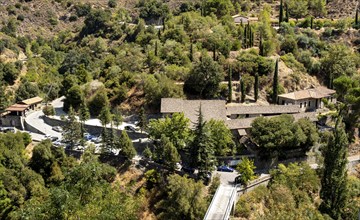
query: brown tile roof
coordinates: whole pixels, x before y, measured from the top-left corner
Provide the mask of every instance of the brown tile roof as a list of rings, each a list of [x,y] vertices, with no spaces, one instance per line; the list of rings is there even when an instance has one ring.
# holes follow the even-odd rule
[[[242,129],[251,128],[251,124],[256,117],[252,118],[250,118],[236,119],[228,120],[225,122],[229,129]],[[306,112],[308,113],[304,113],[292,114],[292,115],[296,121],[302,118],[309,118],[310,121],[314,121],[313,122],[318,120],[315,112]],[[264,116],[267,117],[277,117],[275,116]]]
[[[29,105],[19,104],[15,104],[13,105],[12,105],[7,108],[6,107],[6,111],[10,111],[14,112],[15,111],[19,112],[24,111],[29,107]]]
[[[324,98],[336,93],[336,91],[331,89],[326,88],[326,87],[321,86],[319,87],[313,88],[305,90],[297,91],[285,94],[280,95],[278,96],[284,98],[288,99],[297,100],[307,99],[311,98],[318,99]]]
[[[37,96],[35,97],[21,101],[20,103],[29,105],[41,103],[43,99]]]
[[[300,108],[299,106],[291,105],[271,105],[269,106],[227,106],[226,109],[226,113],[227,115],[238,114],[243,114],[241,115],[250,114],[285,114],[298,113],[300,112]]]
[[[189,118],[192,123],[196,123],[198,118],[198,112],[201,104],[202,111],[204,118],[204,120],[207,121],[211,119],[222,120],[226,120],[225,101],[223,100],[185,100],[173,98],[161,98],[161,113],[167,113],[184,112],[185,117]]]

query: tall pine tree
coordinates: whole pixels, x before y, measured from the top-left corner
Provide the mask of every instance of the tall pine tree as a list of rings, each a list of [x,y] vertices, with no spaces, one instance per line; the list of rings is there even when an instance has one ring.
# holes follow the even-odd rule
[[[141,134],[147,127],[147,117],[145,113],[145,109],[143,107],[140,109],[139,116],[139,123],[138,125],[141,129]]]
[[[204,122],[203,115],[201,110],[201,106],[200,104],[199,110],[198,121],[194,132],[195,136],[193,141],[191,145],[190,153],[191,161],[191,165],[192,167],[196,167],[201,171],[211,171],[213,166],[214,166],[214,147],[212,139],[210,135],[210,132],[206,126],[206,122]]]
[[[255,75],[254,90],[254,101],[257,102],[258,98],[259,82],[259,76],[257,72]]]
[[[245,92],[246,92],[244,83],[243,79],[240,79],[241,94],[241,103],[245,102],[246,95]]]
[[[191,43],[190,45],[189,58],[192,63],[193,61],[193,44]]]
[[[85,102],[84,100],[80,106],[79,113],[79,119],[81,123],[81,132],[82,136],[84,136],[85,130],[85,121],[87,121],[90,117],[90,113],[88,108]],[[85,141],[83,137],[82,139],[82,143],[84,146]]]
[[[108,105],[105,105],[102,109],[98,117],[101,122],[102,126],[103,126],[102,135],[103,146],[103,150],[107,151],[110,150],[111,146],[111,144],[109,143],[113,142],[113,138],[112,137],[113,133],[112,132],[109,136],[108,132],[109,133],[106,127],[106,125],[112,122],[112,116]]]
[[[273,88],[272,101],[275,105],[277,103],[278,93],[278,82],[279,84],[278,79],[278,62],[279,62],[277,58],[275,66],[275,70],[273,80]]]
[[[228,98],[228,102],[231,103],[232,101],[232,69],[230,64],[229,66],[229,72],[228,76],[229,78],[228,85],[229,93]]]
[[[8,103],[7,96],[5,92],[6,90],[5,91],[5,86],[3,86],[3,83],[0,76],[0,113],[5,110],[8,106]]]
[[[259,48],[259,54],[260,56],[264,56],[264,50],[263,39],[261,31],[260,33]]]
[[[283,15],[284,17],[283,12],[283,2],[284,1],[280,0],[280,4],[279,19],[279,27],[280,25],[283,21]]]
[[[334,219],[340,219],[345,206],[346,206],[347,192],[347,172],[346,168],[347,162],[347,155],[348,139],[342,124],[342,120],[341,116],[339,116],[336,123],[335,129],[332,136],[331,136],[325,149],[323,153],[324,157],[324,167],[321,182],[320,198],[323,200],[319,208],[321,212],[326,213]]]
[[[81,126],[76,117],[74,109],[73,109],[71,105],[68,112],[68,115],[65,121],[65,125],[63,131],[63,136],[64,140],[68,141],[70,145],[71,149],[72,148],[82,139]]]

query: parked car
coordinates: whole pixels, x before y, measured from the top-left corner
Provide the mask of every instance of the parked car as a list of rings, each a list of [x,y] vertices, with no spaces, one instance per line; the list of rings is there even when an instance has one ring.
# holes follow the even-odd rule
[[[93,139],[94,137],[94,136],[88,133],[84,133],[84,139],[88,141]]]
[[[59,132],[62,132],[63,130],[61,126],[55,126],[51,128],[53,129],[52,130]]]
[[[59,140],[57,140],[53,142],[53,145],[56,146],[60,146],[65,145]]]
[[[125,126],[125,130],[127,131],[136,132],[136,128],[132,126],[128,125],[129,126]]]
[[[16,131],[14,127],[4,127],[1,129],[1,133],[2,132],[8,133],[7,132],[15,133]]]
[[[101,136],[95,137],[97,136],[94,136],[89,140],[95,143],[101,143],[102,141],[102,140]]]
[[[222,165],[223,166],[219,166],[217,169],[217,171],[230,172],[234,172],[234,169],[230,167]]]
[[[234,181],[236,183],[234,184],[239,184],[243,185],[244,184],[242,180],[241,179],[241,174],[237,176]]]
[[[195,171],[195,169],[190,167],[183,166],[181,169],[183,171],[187,173],[193,174]]]

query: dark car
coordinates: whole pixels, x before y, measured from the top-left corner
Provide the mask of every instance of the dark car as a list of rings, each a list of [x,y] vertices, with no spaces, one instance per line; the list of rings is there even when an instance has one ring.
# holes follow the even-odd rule
[[[226,166],[222,165],[224,166],[219,166],[217,169],[217,171],[230,172],[234,172],[234,169],[230,167]]]
[[[193,174],[195,171],[195,169],[190,167],[183,166],[181,169],[183,171],[187,173]]]
[[[237,176],[234,181],[236,183],[234,184],[239,184],[243,185],[243,181],[241,179],[241,174]]]
[[[211,183],[212,173],[208,171],[199,171],[198,176],[199,179],[203,180],[203,181],[205,185],[209,185],[210,181]]]
[[[127,131],[136,132],[136,129],[132,126],[125,126],[125,130]]]

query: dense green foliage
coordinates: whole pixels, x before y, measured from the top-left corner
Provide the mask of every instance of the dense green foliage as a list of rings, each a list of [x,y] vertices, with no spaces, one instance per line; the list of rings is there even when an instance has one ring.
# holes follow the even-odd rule
[[[206,205],[207,205],[204,193],[204,188],[202,182],[195,182],[194,180],[174,174],[168,177],[168,184],[166,188],[167,195],[165,199],[156,204],[157,210],[158,208],[161,214],[158,215],[159,219],[196,219],[201,218],[204,216],[206,209]]]
[[[36,219],[41,218],[45,219],[70,218],[95,218],[118,219],[137,219],[141,199],[136,197],[129,196],[126,192],[122,191],[117,187],[112,187],[110,183],[115,179],[116,169],[100,162],[89,151],[84,154],[80,163],[76,162],[74,158],[66,156],[63,149],[53,147],[50,141],[41,142],[34,147],[31,159],[28,159],[24,153],[25,145],[24,139],[27,134],[18,133],[14,134],[8,134],[0,134],[0,204],[1,210],[0,215],[2,219],[16,219],[23,218]]]
[[[282,115],[277,117],[269,118],[261,117],[257,118],[252,122],[251,135],[253,141],[258,144],[262,151],[269,153],[277,153],[292,149],[301,148],[305,151],[309,149],[318,141],[319,137],[317,133],[317,129],[313,123],[307,119],[301,119],[295,122],[293,116],[289,115]]]

